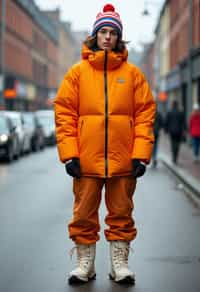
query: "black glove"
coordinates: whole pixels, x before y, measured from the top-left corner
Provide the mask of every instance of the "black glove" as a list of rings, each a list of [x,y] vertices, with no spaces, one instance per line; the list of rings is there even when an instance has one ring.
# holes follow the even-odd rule
[[[141,163],[139,159],[133,159],[132,162],[133,171],[132,172],[134,177],[137,178],[143,176],[146,170],[146,166],[145,165]]]
[[[67,174],[68,174],[73,177],[78,178],[80,178],[81,174],[80,167],[80,160],[77,158],[71,158],[73,159],[69,162],[66,162],[65,167]]]

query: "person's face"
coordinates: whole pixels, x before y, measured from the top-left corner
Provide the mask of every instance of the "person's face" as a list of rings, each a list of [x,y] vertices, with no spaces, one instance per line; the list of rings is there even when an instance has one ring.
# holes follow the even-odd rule
[[[118,36],[117,32],[114,28],[106,26],[104,27],[102,27],[97,33],[97,45],[100,49],[109,51],[113,50],[116,46],[118,38]]]

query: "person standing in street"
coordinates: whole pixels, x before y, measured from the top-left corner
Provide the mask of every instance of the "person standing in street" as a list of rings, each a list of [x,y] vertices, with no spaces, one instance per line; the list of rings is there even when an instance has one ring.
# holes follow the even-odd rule
[[[161,113],[157,110],[155,119],[154,124],[154,139],[155,137],[154,145],[153,149],[152,158],[153,167],[156,168],[157,164],[157,159],[158,145],[159,141],[160,131],[163,127],[163,119]]]
[[[178,102],[176,100],[172,102],[172,107],[171,109],[167,114],[165,122],[165,131],[169,134],[171,145],[172,160],[175,164],[177,163],[180,149],[181,142],[183,141],[184,136],[186,127],[185,125],[185,121],[183,112],[179,110],[178,106]]]
[[[133,196],[138,178],[144,175],[147,165],[150,161],[154,142],[153,127],[156,106],[149,86],[140,70],[135,66],[127,62],[128,54],[125,43],[122,38],[123,28],[120,16],[115,10],[114,5],[108,4],[97,15],[90,36],[84,41],[82,49],[82,60],[67,72],[58,90],[55,100],[55,114],[57,145],[60,159],[65,165],[67,174],[73,177],[74,206],[72,219],[68,226],[70,238],[74,241],[77,254],[78,266],[70,272],[68,280],[70,284],[81,282],[85,283],[96,276],[95,265],[96,243],[99,239],[100,224],[98,214],[103,186],[105,189],[105,200],[107,211],[105,221],[108,227],[105,231],[105,235],[110,247],[110,259],[111,265],[110,278],[119,283],[135,283],[134,273],[128,268],[128,259],[130,242],[135,239],[137,232],[132,214],[133,208]]]
[[[193,106],[193,111],[190,117],[189,124],[189,132],[192,139],[192,143],[194,156],[194,162],[198,162],[199,160],[200,141],[200,108],[198,104],[196,102]]]

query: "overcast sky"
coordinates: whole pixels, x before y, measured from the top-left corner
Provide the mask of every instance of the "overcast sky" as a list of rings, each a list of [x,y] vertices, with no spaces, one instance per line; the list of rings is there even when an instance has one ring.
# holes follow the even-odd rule
[[[36,4],[42,9],[53,9],[59,7],[61,11],[61,19],[72,23],[72,30],[87,30],[91,31],[92,26],[95,20],[96,14],[101,11],[104,4],[109,3],[113,4],[120,15],[123,23],[124,29],[124,39],[130,41],[130,46],[133,47],[138,48],[141,42],[147,42],[153,40],[153,32],[155,28],[160,10],[165,0],[154,0],[152,1],[138,0],[72,0],[73,1],[66,0],[35,0]],[[142,12],[145,6],[145,2],[151,16],[142,16]]]

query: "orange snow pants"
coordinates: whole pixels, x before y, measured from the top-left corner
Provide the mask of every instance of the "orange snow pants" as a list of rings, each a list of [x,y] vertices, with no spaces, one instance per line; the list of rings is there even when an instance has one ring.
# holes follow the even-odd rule
[[[86,177],[82,177],[79,179],[74,178],[73,182],[74,202],[73,218],[68,227],[69,229],[69,236],[75,243],[82,244],[92,244],[99,240],[99,234],[100,228],[98,212],[101,200],[102,187],[105,186],[105,201],[108,213],[105,219],[105,222],[109,227],[104,231],[106,239],[109,241],[117,240],[130,241],[136,237],[137,232],[132,215],[134,205],[133,202],[133,196],[136,185],[136,180],[131,176],[126,176],[124,177],[114,177],[106,179],[102,178]]]

